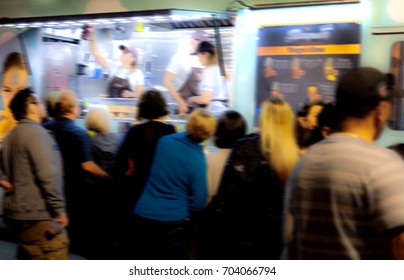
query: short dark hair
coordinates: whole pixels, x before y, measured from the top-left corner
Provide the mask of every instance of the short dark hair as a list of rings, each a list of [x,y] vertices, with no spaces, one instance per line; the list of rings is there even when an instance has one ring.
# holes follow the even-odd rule
[[[363,118],[377,106],[382,101],[387,101],[391,99],[391,92],[388,88],[388,80],[387,76],[375,68],[364,67],[362,68],[355,68],[344,74],[339,81],[336,90],[336,104],[339,120],[342,120],[347,117]]]
[[[334,103],[328,103],[324,104],[323,109],[320,113],[317,118],[318,120],[318,127],[321,128],[328,127],[333,130],[337,130],[337,116],[336,107]]]
[[[207,52],[213,55],[216,51],[215,50],[215,46],[211,43],[207,41],[202,41],[198,44],[196,52],[198,53],[202,53]]]
[[[28,105],[36,100],[34,98],[33,96],[34,92],[31,88],[24,88],[16,93],[11,101],[9,105],[9,107],[14,117],[17,121],[19,121],[27,117],[28,111]]]
[[[158,90],[154,89],[149,89],[151,90],[147,90],[141,95],[138,107],[137,119],[153,119],[162,117],[168,114],[167,104],[165,99],[162,93]]]
[[[232,110],[227,110],[222,113],[219,117],[217,121],[217,128],[215,134],[215,145],[219,148],[232,148],[235,142],[242,137],[245,136],[247,125],[246,127],[246,122],[244,118],[241,114],[236,111]]]

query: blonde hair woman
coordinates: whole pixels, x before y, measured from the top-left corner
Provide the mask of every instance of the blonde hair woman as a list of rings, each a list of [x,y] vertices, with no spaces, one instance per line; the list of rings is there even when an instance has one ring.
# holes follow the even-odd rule
[[[215,46],[209,42],[205,41],[202,41],[197,48],[198,57],[201,63],[204,67],[201,80],[199,87],[199,95],[188,98],[188,103],[192,106],[203,106],[215,116],[219,116],[224,111],[228,109],[228,102],[229,104],[227,88],[225,85],[225,78],[221,76],[220,69],[218,62],[217,50]]]
[[[203,209],[207,196],[207,166],[203,147],[199,144],[214,134],[216,127],[216,121],[214,116],[205,110],[197,109],[190,114],[186,128],[186,132],[168,135],[160,138],[156,151],[150,175],[143,192],[134,210],[137,220],[136,227],[134,233],[138,242],[133,248],[133,252],[138,255],[133,257],[141,259],[187,259],[191,233],[193,214]]]
[[[295,118],[290,106],[286,101],[278,98],[272,98],[262,103],[262,109],[260,117],[260,129],[259,133],[248,135],[237,142],[234,147],[224,171],[218,193],[207,209],[209,225],[214,231],[207,231],[203,233],[204,239],[202,246],[206,258],[227,259],[279,259],[282,247],[282,219],[284,184],[299,156],[298,148],[295,142],[294,131]]]
[[[262,154],[267,160],[268,164],[272,165],[280,178],[284,183],[286,181],[299,156],[299,150],[295,138],[295,131],[294,127],[295,123],[295,115],[287,102],[278,98],[273,98],[263,102],[260,120],[260,145]]]
[[[215,133],[216,127],[216,121],[208,111],[200,109],[197,109],[195,112],[191,113],[186,125],[186,130],[189,138],[197,143],[201,143],[209,138]]]

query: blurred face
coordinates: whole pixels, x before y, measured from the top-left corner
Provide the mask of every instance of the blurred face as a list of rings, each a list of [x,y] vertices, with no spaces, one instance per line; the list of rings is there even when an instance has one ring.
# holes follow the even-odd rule
[[[200,42],[201,41],[192,38],[191,41],[191,45],[190,54],[194,54],[196,51],[197,47]]]
[[[389,119],[391,114],[391,106],[392,106],[391,102],[387,101],[381,101],[379,105],[377,109],[378,109],[377,113],[375,116],[375,133],[374,140],[376,140],[380,136],[384,129],[386,123]]]
[[[29,112],[32,116],[38,122],[42,122],[46,115],[44,105],[36,95],[35,94],[33,100],[30,105],[29,103],[30,109],[29,107]]]
[[[14,67],[13,67],[9,69],[3,74],[2,89],[3,107],[6,108],[8,107],[10,101],[18,91],[24,88],[26,83],[28,79],[28,74],[26,70],[25,69],[21,69]]]
[[[322,110],[323,108],[323,106],[318,105],[314,105],[310,107],[308,114],[306,117],[307,123],[307,128],[309,129],[313,129],[318,126],[318,116]]]
[[[200,60],[201,65],[206,66],[207,66],[209,61],[210,55],[208,52],[202,52],[204,53],[200,53],[196,54],[198,55],[199,62]]]
[[[77,118],[80,116],[80,105],[78,101],[76,101],[75,105],[72,111],[72,113],[76,119]]]
[[[136,62],[136,58],[131,52],[124,50],[123,52],[122,50],[121,61],[122,65],[125,67],[129,67],[133,66],[134,62]]]
[[[309,86],[307,89],[307,96],[310,101],[318,100],[322,98],[321,97],[318,92],[318,88],[314,86]]]
[[[285,96],[278,90],[272,90],[270,96],[273,97],[277,97],[282,98]]]

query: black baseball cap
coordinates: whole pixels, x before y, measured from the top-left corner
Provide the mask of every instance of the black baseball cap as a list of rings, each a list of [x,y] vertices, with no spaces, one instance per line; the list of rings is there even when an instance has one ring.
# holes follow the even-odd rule
[[[207,52],[211,54],[214,54],[215,52],[215,46],[211,43],[207,41],[203,41],[198,44],[196,52],[199,53]]]
[[[118,48],[122,51],[127,51],[131,53],[132,53],[136,58],[138,54],[136,48],[135,48],[131,46],[120,45]]]

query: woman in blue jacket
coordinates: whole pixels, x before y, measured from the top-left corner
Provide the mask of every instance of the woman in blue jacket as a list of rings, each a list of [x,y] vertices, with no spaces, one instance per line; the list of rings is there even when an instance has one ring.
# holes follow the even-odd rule
[[[146,259],[187,259],[191,233],[192,215],[204,208],[207,197],[207,168],[205,156],[201,143],[213,135],[216,129],[216,119],[208,112],[198,108],[189,117],[186,127],[186,132],[168,135],[161,138],[157,147],[150,175],[143,192],[134,210],[135,216],[135,245],[134,249],[135,258]]]

